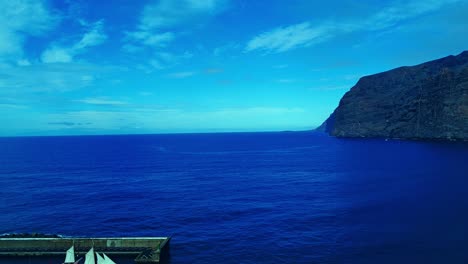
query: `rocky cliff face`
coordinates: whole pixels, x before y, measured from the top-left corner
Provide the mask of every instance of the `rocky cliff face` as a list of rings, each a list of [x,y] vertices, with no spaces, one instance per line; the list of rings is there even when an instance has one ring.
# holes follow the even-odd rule
[[[385,72],[361,78],[355,86],[343,96],[337,108],[319,129],[325,131],[334,136],[343,137],[377,137],[411,139],[458,140],[468,140],[468,50],[457,56],[451,56],[410,67],[402,67]]]

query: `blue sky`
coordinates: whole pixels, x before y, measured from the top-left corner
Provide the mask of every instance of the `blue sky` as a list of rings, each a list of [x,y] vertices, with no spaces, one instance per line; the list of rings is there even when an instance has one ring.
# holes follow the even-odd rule
[[[468,1],[456,0],[356,1],[346,0],[312,1],[308,0],[268,1],[233,0],[85,1],[0,0],[0,136],[160,133],[246,131],[308,130],[320,125],[336,107],[342,95],[352,87],[360,77],[405,65],[411,65],[461,52],[468,47]]]

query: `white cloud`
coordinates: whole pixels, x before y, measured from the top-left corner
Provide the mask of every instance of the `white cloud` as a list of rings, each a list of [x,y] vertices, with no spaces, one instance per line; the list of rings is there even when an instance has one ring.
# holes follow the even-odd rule
[[[2,13],[0,16],[0,60],[10,60],[15,61],[23,59],[24,54],[23,47],[25,39],[29,36],[38,36],[44,34],[55,26],[59,18],[58,16],[53,13],[47,5],[45,1],[37,0],[7,0],[3,1],[0,1],[0,9]]]
[[[47,63],[67,63],[72,61],[74,52],[70,49],[60,47],[52,46],[46,50],[42,53],[41,58],[42,62]]]
[[[157,47],[165,46],[175,38],[174,32],[167,31],[161,32],[170,27],[180,25],[198,17],[213,14],[222,9],[227,0],[162,0],[158,1],[152,1],[145,6],[139,20],[138,29],[132,32],[127,32],[127,36],[129,41],[146,46]]]
[[[153,1],[144,8],[140,21],[139,29],[145,31],[164,28],[181,24],[202,15],[208,14],[212,14],[222,9],[226,2],[225,0],[163,0],[159,1]]]
[[[151,72],[153,68],[154,69],[159,70],[169,68],[174,66],[180,63],[184,60],[193,57],[193,54],[189,52],[185,52],[179,55],[180,54],[175,54],[168,52],[157,52],[152,56],[154,57],[149,60],[149,67],[144,67],[146,72]]]
[[[326,34],[328,29],[324,27],[313,28],[309,22],[305,22],[303,23],[284,27],[280,27],[267,32],[265,32],[255,37],[249,41],[246,47],[245,51],[262,50],[272,52],[283,52],[294,48],[308,46],[312,44],[323,40],[329,37],[329,34]]]
[[[22,35],[18,34],[0,26],[0,59],[4,60],[12,57],[13,59],[21,58],[23,51],[22,49],[24,37]]]
[[[47,63],[67,63],[72,61],[75,56],[84,52],[87,48],[99,45],[103,43],[107,38],[103,31],[103,21],[99,21],[90,25],[90,29],[83,35],[79,41],[72,45],[67,47],[56,45],[54,44],[47,49],[42,53],[41,58],[42,62]]]
[[[380,11],[366,18],[361,18],[358,20],[344,21],[330,20],[313,26],[310,22],[305,22],[293,25],[280,27],[261,33],[253,38],[246,44],[245,51],[248,52],[257,50],[267,52],[273,52],[277,53],[286,51],[297,48],[310,46],[329,39],[337,35],[347,33],[358,31],[373,31],[385,29],[394,26],[398,23],[406,20],[441,8],[448,4],[459,2],[463,0],[414,0],[402,4],[398,3],[384,8]]]
[[[91,29],[86,33],[83,36],[80,41],[73,46],[73,49],[79,50],[94,46],[100,45],[101,44],[107,39],[107,35],[104,34],[103,29],[103,21],[101,20],[91,25]]]
[[[151,33],[147,31],[136,31],[134,32],[128,32],[127,34],[128,38],[129,38],[138,42],[146,46],[153,47],[164,47],[174,39],[174,33],[170,32],[167,32],[159,34],[155,33]],[[127,50],[130,51],[132,50]]]
[[[185,54],[181,55],[172,55],[173,58],[164,58],[164,52],[161,52],[163,48],[167,47],[170,43],[176,39],[177,35],[175,27],[198,21],[202,18],[216,14],[226,6],[228,0],[158,0],[160,1],[152,0],[144,8],[139,19],[137,27],[134,31],[126,33],[126,42],[122,47],[123,50],[130,53],[134,53],[142,51],[146,49],[155,49],[159,54],[150,59],[148,65],[141,67],[145,68],[160,69],[169,67],[175,63],[167,62],[188,58]],[[148,72],[152,70],[144,70]]]
[[[385,8],[381,11],[372,16],[364,23],[359,26],[365,27],[371,30],[377,30],[386,28],[394,25],[399,22],[407,19],[413,17],[426,13],[434,11],[443,7],[447,5],[463,1],[464,0],[413,0],[401,5],[395,5]]]
[[[31,64],[29,60],[25,59],[21,59],[17,61],[17,65],[22,66],[30,66]]]

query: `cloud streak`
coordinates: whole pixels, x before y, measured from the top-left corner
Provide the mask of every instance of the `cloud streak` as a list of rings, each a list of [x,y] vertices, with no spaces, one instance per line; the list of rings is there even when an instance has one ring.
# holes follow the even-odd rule
[[[17,109],[24,109],[28,108],[27,106],[16,104],[10,104],[0,103],[0,108],[4,108]]]
[[[142,31],[154,30],[178,25],[208,14],[212,14],[218,12],[226,4],[226,0],[162,0],[160,1],[153,1],[144,8],[140,21],[139,28]]]
[[[68,63],[72,61],[74,57],[86,51],[88,48],[102,44],[107,38],[107,35],[103,31],[103,22],[101,19],[99,22],[93,23],[88,31],[83,35],[79,41],[72,45],[67,47],[62,46],[58,45],[53,45],[47,49],[42,53],[41,58],[42,62],[47,63]]]
[[[288,50],[300,47],[306,47],[323,40],[329,37],[328,30],[323,27],[319,27],[313,28],[309,22],[305,22],[298,24],[284,27],[280,27],[267,32],[262,33],[248,42],[245,51],[248,52],[256,50],[271,52],[284,52]]]
[[[7,1],[0,1],[0,9],[2,13],[0,16],[0,61],[13,61],[22,60],[24,55],[23,47],[25,41],[28,36],[40,36],[46,33],[53,28],[54,28],[60,17],[50,10],[45,1],[37,0],[9,0]]]
[[[383,8],[381,11],[363,19],[346,21],[329,20],[315,25],[309,22],[305,22],[293,25],[279,27],[262,33],[252,38],[246,45],[244,52],[261,51],[268,53],[279,53],[284,52],[298,48],[308,47],[330,39],[338,35],[361,31],[376,31],[386,29],[414,17],[437,10],[448,4],[460,2],[462,0],[414,0],[403,4],[396,4]]]
[[[179,79],[191,77],[191,76],[195,75],[195,72],[187,71],[185,72],[177,72],[169,74],[168,77],[173,78]]]
[[[138,24],[135,30],[130,32],[126,32],[126,36],[125,43],[122,47],[123,50],[130,53],[136,53],[148,49],[157,51],[155,56],[149,60],[148,66],[154,69],[163,69],[173,65],[172,60],[161,56],[161,54],[169,54],[169,51],[161,51],[165,48],[178,37],[177,29],[181,26],[218,13],[226,7],[228,0],[165,0],[155,1],[149,2],[144,8],[139,18]],[[172,57],[177,57],[181,59],[186,58],[186,56],[180,56],[172,55]]]
[[[282,119],[284,123],[278,123],[278,118],[286,116],[291,116],[306,115],[307,113],[304,109],[293,107],[279,107],[253,106],[242,108],[221,108],[210,111],[188,111],[181,109],[166,108],[146,109],[128,109],[125,111],[98,111],[94,110],[78,111],[50,114],[43,116],[41,122],[48,124],[54,127],[60,127],[69,128],[81,124],[92,131],[107,131],[111,133],[121,133],[127,129],[131,129],[133,133],[141,131],[146,132],[171,131],[192,131],[212,129],[212,130],[229,131],[236,130],[232,125],[233,120],[246,120],[241,128],[236,128],[239,130],[247,130],[258,129],[258,126],[267,130],[273,128],[281,127],[283,128],[290,127],[290,119]]]
[[[16,66],[0,65],[0,71],[2,74],[0,80],[0,95],[9,94],[45,92],[63,92],[86,87],[92,85],[98,77],[111,77],[124,71],[125,69],[120,67],[105,65],[97,65],[86,63],[78,63],[72,62],[65,64],[35,64],[28,66]]]
[[[175,39],[175,33],[167,30],[169,29],[191,21],[201,17],[214,14],[221,10],[225,5],[227,0],[162,0],[158,1],[152,1],[144,7],[143,11],[139,19],[139,22],[136,30],[131,32],[127,32],[127,41],[134,44],[127,44],[123,48],[129,50],[129,45],[135,50],[136,45],[140,45],[158,48],[163,47]]]
[[[143,45],[150,47],[164,47],[168,45],[174,38],[174,33],[170,32],[166,32],[158,34],[159,33],[152,33],[148,31],[138,31],[134,32],[127,32],[127,37],[131,40],[133,40],[142,44]],[[125,46],[128,50],[129,45]]]
[[[193,57],[193,53],[185,52],[181,54],[175,54],[168,52],[154,52],[153,57],[149,59],[148,64],[149,66],[140,65],[140,69],[148,73],[152,72],[154,69],[159,70],[160,70],[172,67],[181,63],[182,61]]]
[[[124,101],[110,100],[103,98],[87,98],[79,100],[74,100],[77,102],[94,105],[102,105],[115,106],[128,105],[128,103]]]

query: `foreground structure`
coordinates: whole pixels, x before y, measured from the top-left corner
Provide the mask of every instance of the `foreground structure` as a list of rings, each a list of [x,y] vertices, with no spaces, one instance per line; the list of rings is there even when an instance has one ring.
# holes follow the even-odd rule
[[[145,263],[161,263],[169,253],[169,247],[170,237],[154,237],[98,238],[75,238],[71,237],[41,238],[35,237],[33,238],[0,238],[0,257],[30,256],[56,256],[63,255],[67,251],[69,256],[73,248],[73,254],[80,255],[84,255],[89,252],[90,248],[97,252],[102,253],[104,257],[107,255],[115,256],[124,255],[128,256],[134,255],[136,264]],[[70,256],[69,260],[72,260]]]

